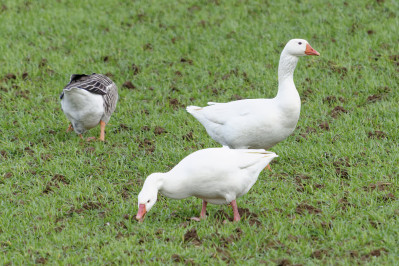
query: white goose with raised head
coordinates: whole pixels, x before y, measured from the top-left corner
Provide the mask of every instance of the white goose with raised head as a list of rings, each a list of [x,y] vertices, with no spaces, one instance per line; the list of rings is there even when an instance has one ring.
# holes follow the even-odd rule
[[[67,133],[73,129],[82,138],[82,134],[86,131],[100,124],[101,130],[99,140],[104,141],[105,139],[105,127],[116,107],[118,99],[118,89],[114,82],[105,75],[94,73],[90,75],[80,74],[73,74],[70,79],[70,81],[63,90],[60,96],[62,109],[68,119],[71,123],[68,128]],[[92,137],[87,140],[96,139]]]
[[[209,148],[194,152],[186,157],[171,170],[166,173],[154,173],[148,176],[138,197],[138,211],[136,219],[142,222],[147,212],[156,204],[158,191],[168,197],[175,199],[181,199],[193,196],[203,199],[203,203],[200,218],[205,218],[207,203],[218,204],[231,204],[234,214],[234,221],[239,221],[240,217],[237,206],[236,199],[246,194],[255,183],[260,173],[270,162],[277,154],[260,149],[253,150],[245,149]]]
[[[205,128],[208,134],[216,141],[223,145],[235,149],[268,149],[288,137],[294,131],[300,115],[301,102],[300,97],[294,83],[293,76],[299,57],[307,55],[319,55],[319,53],[311,47],[307,41],[302,39],[292,39],[286,45],[281,54],[278,69],[278,92],[276,97],[271,99],[247,99],[223,103],[219,103],[209,102],[207,107],[188,106],[187,111],[195,117]]]

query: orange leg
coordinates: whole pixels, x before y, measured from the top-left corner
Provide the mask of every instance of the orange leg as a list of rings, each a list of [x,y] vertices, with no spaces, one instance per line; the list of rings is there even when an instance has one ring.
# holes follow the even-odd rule
[[[73,130],[73,128],[72,124],[70,124],[66,131],[67,133]]]
[[[269,163],[266,167],[269,171],[272,171]]]
[[[101,120],[100,123],[100,130],[101,128],[100,136],[99,140],[101,141],[105,141],[105,129],[106,123]]]
[[[82,134],[79,134],[79,136],[83,141],[83,138]]]
[[[229,204],[232,206],[234,215],[233,221],[240,221],[240,214],[239,214],[237,205],[236,200],[234,200]]]

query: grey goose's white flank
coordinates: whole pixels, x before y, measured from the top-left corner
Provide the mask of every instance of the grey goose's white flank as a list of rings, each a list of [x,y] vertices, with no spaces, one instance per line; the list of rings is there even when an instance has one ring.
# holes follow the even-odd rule
[[[70,81],[63,90],[60,96],[62,109],[68,119],[71,123],[66,132],[73,130],[83,138],[82,134],[86,131],[100,124],[101,128],[101,131],[99,140],[104,141],[105,139],[105,127],[116,107],[118,99],[118,90],[116,85],[111,79],[104,75],[94,73],[90,75],[80,74],[74,74],[71,76]],[[87,140],[93,139],[92,137]]]

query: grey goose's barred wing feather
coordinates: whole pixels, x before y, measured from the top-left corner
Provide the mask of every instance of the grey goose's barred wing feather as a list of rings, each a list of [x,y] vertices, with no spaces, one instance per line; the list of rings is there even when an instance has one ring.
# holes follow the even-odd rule
[[[68,91],[72,88],[76,88],[83,89],[92,93],[102,95],[106,95],[109,91],[112,85],[116,87],[112,80],[106,76],[101,74],[94,73],[90,75],[80,74],[74,74],[71,76],[70,81],[65,87],[59,98],[62,99],[64,94],[64,91]]]

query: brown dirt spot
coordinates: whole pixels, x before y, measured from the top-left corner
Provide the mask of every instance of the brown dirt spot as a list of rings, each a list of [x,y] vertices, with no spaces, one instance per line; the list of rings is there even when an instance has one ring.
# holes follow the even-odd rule
[[[42,58],[38,65],[39,67],[40,68],[45,67],[47,65],[48,61],[46,58]]]
[[[368,96],[367,101],[370,102],[375,102],[379,100],[381,100],[382,96],[381,94],[376,94]]]
[[[112,73],[108,72],[104,74],[106,75],[104,76],[110,77],[108,78],[113,78],[114,76]]]
[[[183,262],[184,260],[181,256],[177,254],[173,254],[171,257],[171,260],[174,262]]]
[[[319,128],[327,131],[330,129],[329,123],[327,122],[323,122],[319,124]]]
[[[388,202],[396,200],[396,196],[395,198],[394,194],[390,193],[387,194],[379,198],[381,201]]]
[[[378,183],[368,185],[367,187],[364,187],[364,190],[367,191],[371,191],[377,189],[378,191],[382,191],[390,189],[388,188],[393,184],[389,182],[376,182]]]
[[[314,250],[316,251],[312,252],[311,257],[312,258],[318,259],[319,260],[328,255],[328,251],[324,249],[319,249],[321,250]]]
[[[131,81],[127,81],[123,83],[122,87],[129,89],[136,89],[136,87]]]
[[[29,75],[27,72],[23,72],[25,73],[22,73],[21,78],[24,80],[28,79]]]
[[[53,157],[53,155],[49,154],[41,154],[41,156],[40,156],[43,161],[48,161],[52,159]]]
[[[192,141],[193,139],[193,131],[191,131],[186,134],[182,136],[182,139],[188,141]]]
[[[381,131],[376,131],[372,132],[368,132],[368,137],[371,138],[379,139],[383,139],[387,138],[387,134],[385,132]]]
[[[118,126],[119,127],[115,129],[114,132],[128,131],[132,129],[131,128],[125,124],[122,124],[122,123]]]
[[[175,71],[175,75],[180,77],[183,76],[182,72],[180,71]]]
[[[188,63],[186,64],[192,65],[193,64],[193,60],[185,58],[181,58],[180,61],[182,63]]]
[[[372,30],[367,30],[367,34],[370,35],[374,34],[375,32]]]
[[[153,47],[151,43],[146,43],[143,47],[144,50],[149,50],[149,51],[153,50]]]
[[[233,96],[232,94],[231,100],[241,100],[244,98],[242,96],[235,94]]]
[[[184,235],[184,243],[192,242],[195,245],[200,245],[201,243],[201,241],[198,236],[197,232],[195,228],[191,228],[191,229],[187,231]]]
[[[103,62],[108,62],[110,58],[110,56],[105,56],[102,58]]]
[[[54,230],[58,233],[62,231],[65,227],[65,225],[61,225],[54,228]]]
[[[3,158],[7,159],[8,155],[7,157],[7,152],[5,150],[1,150],[0,153],[0,154]]]
[[[276,263],[277,266],[288,266],[292,265],[292,262],[288,259],[280,259],[282,260],[277,260]]]
[[[348,111],[342,107],[341,106],[337,106],[331,111],[330,115],[334,118],[336,118],[342,113],[348,113]]]
[[[154,134],[156,135],[160,135],[168,132],[164,129],[164,128],[160,126],[156,126],[154,130]]]
[[[30,91],[26,90],[19,90],[15,92],[15,94],[17,97],[21,97],[27,99],[29,99],[29,96],[28,96],[30,93]]]
[[[381,249],[376,249],[371,251],[370,253],[366,254],[365,253],[362,257],[363,260],[368,260],[372,258],[370,257],[378,257],[382,255],[384,253],[388,253],[388,250],[384,248],[379,248]]]
[[[391,59],[398,67],[399,65],[399,54],[397,55],[392,55],[388,57]]]
[[[347,169],[339,167],[337,167],[336,169],[335,167],[336,174],[338,177],[346,179],[349,179],[349,174],[347,170]]]
[[[325,185],[323,184],[314,184],[314,187],[318,189],[321,189],[325,187]]]
[[[10,172],[6,172],[4,175],[4,179],[5,177],[7,179],[12,177],[14,175]]]
[[[5,75],[3,79],[4,81],[13,80],[14,80],[18,77],[13,73],[9,73]]]
[[[140,67],[133,63],[131,66],[131,70],[133,71],[133,75],[136,75],[140,73]]]
[[[142,132],[149,131],[150,131],[150,127],[146,125],[142,127],[141,130]]]
[[[29,147],[25,147],[24,150],[24,152],[29,153],[27,154],[33,155],[35,153],[34,150],[33,150]]]
[[[144,149],[145,149],[146,153],[151,153],[155,151],[155,145],[152,140],[146,138],[142,140],[141,140],[136,141],[139,143],[139,148]]]
[[[348,197],[344,197],[342,198],[337,202],[340,203],[341,207],[342,210],[346,210],[349,207],[355,207],[356,205],[349,202],[347,198]]]
[[[321,209],[315,207],[305,203],[300,203],[296,208],[295,212],[298,214],[305,214],[303,213],[307,212],[311,214],[318,214],[322,212]]]
[[[284,249],[285,247],[285,246],[281,241],[277,240],[273,240],[269,241],[266,245],[266,249],[271,249],[269,248],[278,249]]]
[[[69,182],[65,177],[64,175],[56,174],[55,174],[51,180],[54,182],[63,183],[67,185],[68,183],[69,185]]]
[[[351,258],[355,258],[359,257],[359,255],[358,251],[349,251],[349,255]]]
[[[175,110],[178,109],[178,108],[183,106],[183,104],[182,106],[177,98],[171,98],[170,100],[169,98],[169,103],[171,107]]]
[[[35,262],[37,264],[46,264],[48,260],[49,259],[42,257],[40,257],[36,259]]]

